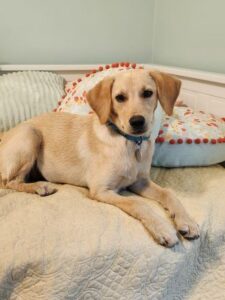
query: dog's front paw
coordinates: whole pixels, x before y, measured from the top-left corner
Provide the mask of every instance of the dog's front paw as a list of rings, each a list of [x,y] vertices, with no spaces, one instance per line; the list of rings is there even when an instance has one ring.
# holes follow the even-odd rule
[[[179,240],[177,234],[176,230],[169,224],[163,221],[160,221],[162,222],[152,224],[151,222],[147,223],[145,221],[144,225],[151,234],[157,243],[158,242],[160,245],[170,248],[177,244]]]
[[[53,194],[58,190],[49,184],[41,184],[41,186],[40,184],[36,190],[36,193],[41,196],[47,196]]]
[[[155,235],[155,239],[159,244],[164,246],[170,248],[174,246],[178,243],[179,240],[178,239],[177,234],[175,230],[167,230],[159,232]]]
[[[179,233],[186,239],[191,240],[198,239],[200,235],[200,230],[198,224],[188,216],[186,215],[187,216],[183,216],[175,217],[174,221],[176,225],[176,227]]]

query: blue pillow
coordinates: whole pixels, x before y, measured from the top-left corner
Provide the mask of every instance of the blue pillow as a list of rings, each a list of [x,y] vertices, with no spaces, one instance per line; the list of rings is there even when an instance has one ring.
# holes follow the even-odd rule
[[[175,107],[173,115],[170,117],[164,114],[162,120],[158,136],[155,141],[155,150],[152,163],[153,166],[164,167],[175,167],[198,166],[205,166],[219,163],[225,161],[225,118],[219,118],[212,114],[207,114],[202,111],[196,112],[190,108],[184,107]]]

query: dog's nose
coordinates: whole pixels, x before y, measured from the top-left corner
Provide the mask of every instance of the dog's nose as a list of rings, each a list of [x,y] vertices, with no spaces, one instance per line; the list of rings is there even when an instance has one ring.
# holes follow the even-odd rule
[[[136,116],[131,117],[129,121],[130,125],[135,129],[137,130],[138,129],[144,128],[143,127],[145,124],[145,119],[144,117],[140,115],[136,115]]]

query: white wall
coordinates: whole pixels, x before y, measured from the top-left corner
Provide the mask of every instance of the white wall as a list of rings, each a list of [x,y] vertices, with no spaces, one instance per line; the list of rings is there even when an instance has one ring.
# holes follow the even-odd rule
[[[154,50],[153,59],[154,63],[158,63],[162,64],[209,71],[225,73],[225,0],[155,0],[155,22],[153,44]]]
[[[103,63],[121,61],[147,62],[151,61],[152,53],[153,17],[154,0],[0,0],[0,64],[64,64]]]
[[[90,64],[107,63],[119,61],[132,61],[142,63],[153,63],[225,73],[225,0],[0,0],[0,64]]]

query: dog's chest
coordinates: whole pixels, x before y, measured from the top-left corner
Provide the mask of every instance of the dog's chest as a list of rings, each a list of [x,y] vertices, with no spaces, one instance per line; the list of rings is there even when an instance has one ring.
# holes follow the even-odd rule
[[[121,150],[119,157],[121,158],[116,161],[118,162],[114,162],[115,166],[117,170],[116,176],[116,184],[118,188],[124,188],[136,182],[140,175],[144,170],[148,164],[148,149],[149,145],[147,143],[143,143],[141,146],[137,147],[134,142],[129,142],[129,144]],[[137,153],[138,150],[138,155]]]

